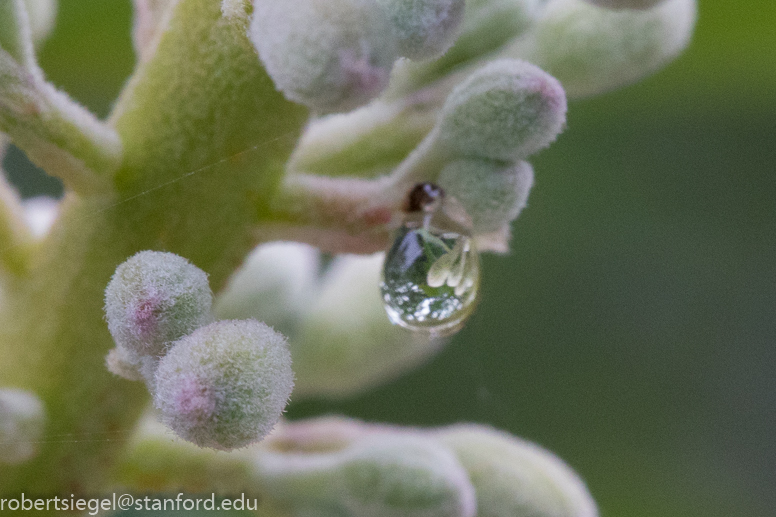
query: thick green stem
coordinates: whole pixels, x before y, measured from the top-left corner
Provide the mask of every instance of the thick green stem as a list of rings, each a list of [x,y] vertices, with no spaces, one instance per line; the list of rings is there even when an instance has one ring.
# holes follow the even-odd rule
[[[33,262],[27,276],[8,284],[0,314],[0,385],[30,389],[45,402],[48,425],[38,458],[19,466],[2,468],[0,494],[96,494],[102,489],[106,473],[149,398],[144,386],[114,377],[104,367],[104,355],[113,344],[102,316],[103,291],[115,267],[133,253],[145,249],[167,250],[186,257],[210,274],[211,284],[217,290],[254,243],[253,226],[260,220],[281,176],[283,165],[307,113],[282,99],[262,69],[239,21],[222,19],[220,3],[209,0],[182,0],[157,44],[155,56],[140,64],[111,119],[121,138],[125,153],[123,164],[115,176],[115,193],[99,196],[66,198],[61,216]]]

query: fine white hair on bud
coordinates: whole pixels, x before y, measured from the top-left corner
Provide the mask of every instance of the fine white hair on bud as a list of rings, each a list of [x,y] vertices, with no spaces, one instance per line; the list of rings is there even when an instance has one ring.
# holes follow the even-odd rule
[[[448,155],[454,156],[482,158],[511,162],[524,158],[546,147],[555,140],[564,127],[567,104],[564,90],[557,80],[536,66],[524,61],[503,59],[492,62],[475,72],[455,88],[446,101],[436,128],[438,141]]]
[[[450,449],[431,438],[410,433],[377,433],[354,441],[345,448],[313,454],[263,452],[257,458],[257,470],[269,497],[279,502],[295,516],[321,515],[321,508],[331,508],[331,514],[346,517],[474,517],[476,504],[474,490],[466,472]]]
[[[675,58],[689,44],[697,14],[696,0],[666,0],[647,10],[622,9],[618,10],[600,8],[582,0],[552,0],[546,7],[542,17],[531,33],[509,50],[508,54],[525,58],[538,65],[559,79],[570,97],[582,97],[602,93],[634,82],[656,71]]]
[[[45,413],[43,404],[36,395],[26,390],[3,388],[0,392],[0,465],[11,465],[18,464],[28,461],[36,456],[38,451],[38,445],[43,435],[45,423]]]
[[[613,9],[638,9],[642,10],[651,8],[666,0],[584,0],[589,3],[598,6]]]
[[[478,515],[497,517],[510,517],[518,515],[529,515],[535,517],[597,517],[598,513],[595,503],[583,482],[573,470],[555,455],[534,444],[484,426],[472,425],[459,425],[439,431],[438,435],[443,443],[452,448],[468,473],[476,491]]]
[[[157,370],[154,403],[161,413],[161,420],[179,436],[199,446],[222,450],[231,450],[243,447],[260,440],[270,432],[278,421],[289,399],[293,386],[293,373],[291,369],[291,358],[285,338],[266,325],[254,320],[225,320],[212,323],[177,341],[159,363]]]
[[[398,41],[398,51],[401,56],[417,60],[438,57],[448,50],[454,42],[463,19],[465,0],[377,0],[387,13]]]
[[[533,169],[529,163],[522,161],[512,164],[482,159],[460,159],[451,162],[442,169],[437,182],[447,193],[459,201],[471,219],[474,233],[487,233],[497,231],[517,217],[526,204],[534,178]]]
[[[374,4],[374,0],[254,0],[254,8],[249,35],[267,71],[280,91],[290,100],[304,104],[319,113],[347,111],[367,103],[379,94],[387,84],[392,66],[398,55],[396,37],[385,12]]]
[[[118,267],[106,289],[105,298],[105,311],[109,329],[117,345],[137,355],[162,356],[169,344],[211,321],[212,294],[205,273],[182,257],[171,253],[150,251],[143,251],[133,256]]]

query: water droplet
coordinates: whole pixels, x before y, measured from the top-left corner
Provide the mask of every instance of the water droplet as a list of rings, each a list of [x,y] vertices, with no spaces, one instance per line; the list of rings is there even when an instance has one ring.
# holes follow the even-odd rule
[[[428,332],[436,337],[453,334],[460,329],[476,305],[480,272],[479,257],[471,238],[461,231],[447,230],[435,226],[430,213],[422,218],[405,222],[398,230],[394,241],[386,256],[381,287],[381,293],[388,316],[393,323],[408,329]]]

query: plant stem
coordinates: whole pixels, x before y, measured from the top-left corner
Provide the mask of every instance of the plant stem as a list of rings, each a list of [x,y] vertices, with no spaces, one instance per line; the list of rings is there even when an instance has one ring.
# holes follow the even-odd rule
[[[106,371],[103,358],[112,344],[102,313],[103,291],[117,265],[136,252],[145,249],[167,250],[186,257],[210,274],[211,284],[217,290],[255,243],[253,229],[273,194],[306,112],[283,99],[265,74],[240,24],[221,18],[220,3],[209,0],[182,0],[156,49],[157,54],[140,64],[110,120],[122,139],[125,160],[114,177],[114,193],[82,197],[71,194],[64,201],[60,218],[32,261],[28,276],[8,282],[0,314],[0,385],[30,389],[44,401],[48,424],[38,457],[23,465],[3,468],[0,478],[0,494],[95,495],[103,489],[107,473],[149,398],[144,385],[116,378]]]

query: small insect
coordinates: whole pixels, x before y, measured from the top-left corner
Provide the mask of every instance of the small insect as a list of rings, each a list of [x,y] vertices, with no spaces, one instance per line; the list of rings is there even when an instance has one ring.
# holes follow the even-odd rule
[[[383,278],[380,286],[386,312],[392,323],[411,330],[427,332],[434,337],[449,335],[459,330],[475,308],[478,297],[480,271],[479,257],[465,223],[466,217],[462,217],[460,208],[451,197],[446,197],[443,189],[434,183],[418,183],[408,192],[405,204],[406,215],[387,253],[383,269]]]
[[[430,182],[424,182],[416,185],[408,194],[406,204],[406,211],[411,213],[418,212],[432,213],[439,208],[445,196],[444,190],[440,187]]]

